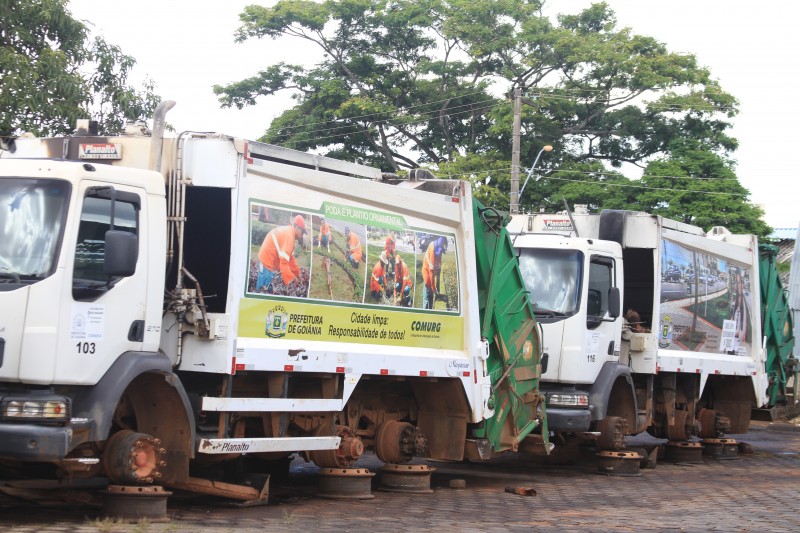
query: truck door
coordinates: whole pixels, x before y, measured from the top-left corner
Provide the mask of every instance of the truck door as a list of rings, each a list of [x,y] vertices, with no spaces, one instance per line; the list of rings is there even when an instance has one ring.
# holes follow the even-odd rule
[[[147,287],[147,250],[144,242],[138,242],[139,237],[146,234],[145,195],[143,190],[133,187],[82,181],[77,193],[78,218],[72,216],[73,225],[64,242],[64,249],[68,259],[60,302],[57,347],[54,360],[49,365],[43,360],[37,369],[26,368],[31,372],[51,374],[50,379],[61,383],[94,384],[123,352],[141,350],[144,333]],[[106,261],[113,261],[106,254],[106,243],[111,229],[132,235],[135,270],[132,275],[108,276]]]
[[[592,254],[590,258],[586,298],[587,325],[584,354],[586,358],[586,366],[593,377],[597,375],[598,370],[606,361],[615,360],[619,357],[619,350],[618,341],[621,322],[618,318],[620,313],[618,291],[616,297],[612,294],[616,289],[616,268],[615,261],[612,257]]]

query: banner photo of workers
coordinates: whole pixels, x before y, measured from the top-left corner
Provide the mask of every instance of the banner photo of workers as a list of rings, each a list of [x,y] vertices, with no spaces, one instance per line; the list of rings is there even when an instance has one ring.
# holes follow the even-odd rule
[[[250,227],[249,270],[247,292],[250,293],[298,297],[304,298],[308,296],[311,260],[310,241],[308,233],[312,218],[307,214],[273,207],[266,204],[252,203],[250,211]]]
[[[313,214],[312,221],[313,263],[309,297],[313,299],[357,303],[364,302],[365,278],[368,266],[366,252],[366,231],[365,226],[348,221]]]
[[[368,252],[371,268],[368,296],[364,302],[388,306],[409,307],[413,306],[413,292],[415,269],[415,234],[411,231],[399,231],[392,229],[368,226],[367,230],[368,238]]]
[[[459,307],[458,273],[454,240],[452,236],[430,233],[416,232],[416,267],[414,307],[429,310],[458,311]]]

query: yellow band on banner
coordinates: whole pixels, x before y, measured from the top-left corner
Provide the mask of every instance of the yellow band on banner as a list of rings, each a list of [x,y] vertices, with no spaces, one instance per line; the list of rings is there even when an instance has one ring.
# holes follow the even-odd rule
[[[464,319],[460,316],[386,310],[378,308],[363,308],[323,305],[300,301],[281,301],[265,299],[241,298],[240,303],[238,333],[239,337],[260,338],[267,337],[289,339],[385,345],[462,350],[464,346]]]

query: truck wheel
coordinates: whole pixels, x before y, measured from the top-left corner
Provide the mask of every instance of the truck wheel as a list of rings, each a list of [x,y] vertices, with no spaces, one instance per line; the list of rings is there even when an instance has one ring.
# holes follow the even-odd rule
[[[336,468],[343,469],[352,467],[358,459],[363,454],[364,448],[361,439],[357,437],[352,429],[346,426],[336,425],[336,435],[342,438],[338,449],[332,450],[315,450],[309,452],[309,456],[314,463],[321,468]],[[331,433],[329,425],[325,424],[318,429],[317,436],[328,435]]]
[[[106,443],[102,458],[102,462],[106,475],[113,483],[121,485],[136,485],[152,483],[162,475],[160,470],[167,464],[163,459],[165,451],[160,445],[160,440],[149,435],[128,430],[123,430],[114,434]]]
[[[686,426],[689,413],[684,410],[675,410],[674,423],[671,425],[667,425],[667,438],[671,441],[685,441],[689,439],[692,433],[690,429]]]
[[[387,420],[378,429],[375,440],[375,453],[382,462],[393,464],[400,464],[408,462],[415,456],[427,456],[429,452],[427,441],[418,428],[409,423],[392,420]]]
[[[601,450],[621,450],[625,448],[625,444],[624,439],[627,427],[627,419],[623,417],[612,416],[608,416],[597,423],[597,430],[600,434],[597,440],[597,447]]]
[[[731,429],[730,418],[720,415],[719,411],[703,408],[699,412],[697,418],[700,424],[699,436],[702,438],[721,438],[725,433],[729,433]]]

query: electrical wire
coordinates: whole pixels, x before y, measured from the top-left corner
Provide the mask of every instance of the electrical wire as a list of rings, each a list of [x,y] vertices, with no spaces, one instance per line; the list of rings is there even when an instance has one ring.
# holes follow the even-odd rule
[[[649,178],[672,179],[680,179],[704,181],[734,181],[739,182],[739,178],[721,178],[688,176],[666,175],[655,175],[647,174],[642,175],[640,179]],[[512,168],[507,166],[489,169],[478,169],[461,173],[448,173],[446,178],[451,178],[465,176],[472,176],[478,174],[485,174],[511,172]],[[616,176],[628,178],[621,173],[616,173],[612,172],[604,173],[600,171],[583,171],[567,169],[559,171],[550,170],[539,174],[543,177],[554,177],[545,175],[554,172],[560,172],[574,174],[580,174],[590,176],[608,175],[611,177]],[[587,183],[597,183],[599,182],[586,180]],[[558,178],[562,180],[568,178]],[[668,189],[672,191],[678,189]]]
[[[579,183],[594,185],[604,185],[619,187],[627,187],[650,190],[658,190],[689,193],[701,193],[705,194],[744,197],[748,197],[750,193],[734,193],[728,192],[710,191],[699,189],[682,189],[674,188],[656,187],[645,185],[638,185],[634,183],[618,183],[607,181],[600,181],[580,180],[549,175],[542,178],[560,181]],[[495,169],[475,170],[470,172],[458,173],[448,173],[446,178],[450,179],[465,176],[474,176],[483,174],[490,175],[494,173],[508,172],[512,171],[510,167],[504,167]],[[687,179],[701,179],[677,176],[658,176],[662,178]],[[719,178],[729,180],[735,178]],[[716,178],[701,178],[705,180]],[[620,175],[620,177],[634,181]],[[600,174],[596,172],[587,174]],[[642,176],[645,177],[654,177],[652,176]]]
[[[682,189],[659,187],[654,187],[642,185],[638,185],[627,183],[599,182],[584,180],[576,180],[565,178],[561,178],[549,175],[547,179],[551,179],[561,181],[592,184],[597,184],[620,187],[629,187],[641,189],[693,193],[701,193],[705,194],[726,196],[747,197],[751,193],[737,193],[710,191],[695,189]]]
[[[316,133],[332,132],[336,130],[353,127],[354,123],[348,123],[330,128],[324,128],[308,131],[302,130],[303,126],[296,126],[280,127],[280,131],[289,130],[300,130],[299,134],[306,135]],[[498,99],[493,98],[475,102],[447,108],[447,116],[456,116],[466,111],[451,113],[451,110],[483,104],[487,102],[496,102],[491,106],[499,105]],[[436,118],[437,115],[441,114],[441,110],[433,110],[423,113],[419,113],[420,117],[425,114],[430,114],[430,116],[415,122],[406,122],[403,124],[410,124],[429,121]],[[378,113],[370,115],[364,115],[364,117],[372,117],[385,116],[385,114]],[[355,121],[358,117],[352,117],[340,120],[351,120]],[[397,114],[395,118],[407,116],[413,115],[401,115]],[[484,106],[476,109],[481,110],[487,108]],[[474,111],[474,109],[470,109],[465,112]]]
[[[676,112],[690,110],[717,111],[721,112],[736,111],[737,107],[698,103],[694,104],[674,104],[659,102],[649,102],[643,104],[647,107],[658,110],[673,110]],[[586,105],[599,104],[614,106],[618,105],[612,103],[607,100],[589,100],[585,98],[549,93],[533,93],[534,98],[538,99],[547,100],[577,101],[586,100]],[[623,104],[629,102],[619,102]]]
[[[353,121],[367,118],[384,116],[386,112],[376,112],[367,114],[328,120],[309,123],[297,126],[288,126],[280,128],[289,130],[296,129],[301,129],[305,127],[331,123],[332,124],[342,121]],[[412,106],[398,108],[393,114],[396,116],[405,116],[409,110],[421,107],[425,107],[446,102],[450,100],[457,100],[478,94],[485,94],[485,91],[477,91],[468,93]],[[326,128],[311,131],[324,131],[327,129],[336,129],[340,127],[348,126],[350,124],[345,124],[342,126],[337,126],[330,128]],[[493,97],[477,103],[488,101],[498,100]],[[425,112],[428,113],[439,113],[440,110]]]
[[[381,121],[389,123],[390,120],[411,115],[406,112],[414,108],[424,107],[483,93],[485,91],[475,91],[475,92],[399,109],[391,113],[379,112],[325,121],[321,121],[294,126],[281,126],[280,131],[288,133],[298,131],[306,135],[317,133],[331,132],[331,135],[325,135],[319,139],[335,138],[335,135],[349,135],[353,133],[334,134],[333,132],[353,126],[352,121],[384,117]],[[736,107],[697,103],[675,104],[651,102],[644,105],[652,109],[677,112],[692,110],[720,112],[735,111]],[[497,102],[491,106],[476,108],[469,111],[473,111],[501,105],[507,100],[495,98],[486,99],[447,108],[446,117],[457,116],[463,112],[452,113],[452,110],[478,105],[488,102]],[[536,92],[538,93],[527,93],[535,98],[578,102],[586,99],[575,96],[560,95],[552,93]],[[423,112],[419,115],[429,115],[429,117],[406,123],[407,124],[415,124],[430,120],[441,113],[441,109]],[[307,131],[303,128],[323,124],[334,124],[346,121],[350,121],[336,126],[314,129]],[[584,102],[587,106],[593,103],[609,105],[607,99]]]
[[[316,137],[312,140],[325,140],[367,133],[368,132],[362,131],[342,133]],[[468,114],[490,109],[499,105],[499,103],[490,105],[455,113],[448,114],[450,117],[464,114]],[[430,121],[434,117],[430,117],[419,120],[406,122],[399,125],[396,125],[386,121],[386,127],[391,127],[396,129],[400,126],[406,126],[423,123]],[[287,141],[280,146],[290,147],[301,142],[306,142],[311,139],[300,139],[292,141]],[[301,132],[299,135],[305,134],[305,132]]]

